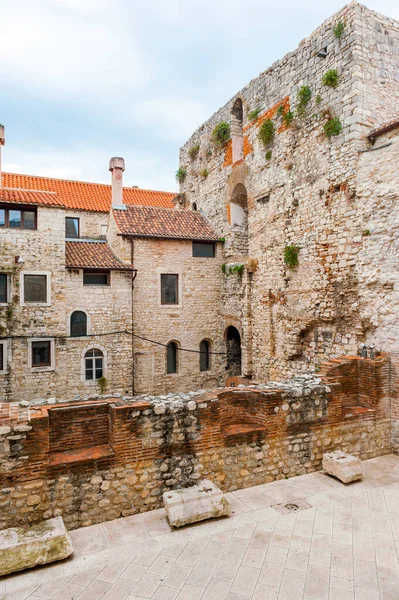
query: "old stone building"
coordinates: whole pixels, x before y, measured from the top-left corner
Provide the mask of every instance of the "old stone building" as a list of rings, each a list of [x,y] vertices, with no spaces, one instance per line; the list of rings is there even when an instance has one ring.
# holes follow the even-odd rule
[[[111,159],[112,191],[110,186],[15,175],[3,173],[0,191],[1,281],[0,330],[0,399],[11,401],[51,400],[85,398],[109,393],[130,396],[134,393],[177,389],[186,390],[217,385],[221,370],[219,322],[221,245],[211,227],[199,213],[173,211],[172,193],[122,188],[123,159]],[[195,351],[183,354],[182,347]]]

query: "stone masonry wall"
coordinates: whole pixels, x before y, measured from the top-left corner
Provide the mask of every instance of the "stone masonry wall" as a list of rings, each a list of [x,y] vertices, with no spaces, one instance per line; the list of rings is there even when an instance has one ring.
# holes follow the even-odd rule
[[[160,507],[164,491],[194,484],[203,477],[209,478],[227,491],[310,472],[321,468],[322,452],[340,449],[366,459],[391,451],[389,404],[390,394],[389,361],[385,358],[363,361],[355,357],[342,357],[325,366],[321,379],[306,375],[284,383],[269,383],[264,385],[165,395],[161,397],[145,396],[126,402],[121,399],[98,400],[86,403],[59,403],[54,406],[21,407],[16,404],[3,404],[0,408],[0,529],[61,515],[70,529]],[[350,406],[347,401],[349,386],[352,390]]]
[[[180,165],[188,170],[182,189],[187,199],[207,216],[220,235],[225,237],[224,262],[248,264],[243,276],[226,276],[222,304],[223,329],[234,323],[242,335],[243,355],[243,373],[259,380],[278,379],[319,367],[324,360],[345,353],[355,353],[362,342],[375,343],[380,350],[397,313],[395,291],[390,280],[397,272],[395,247],[398,216],[395,206],[397,170],[396,141],[387,149],[365,153],[372,148],[367,134],[396,117],[399,92],[397,84],[399,23],[353,2],[320,26],[293,51],[255,78],[197,130],[180,150]],[[243,103],[243,158],[233,163],[231,141],[220,148],[212,142],[212,130],[221,121],[233,122],[232,107],[238,97]],[[247,225],[231,225],[231,204],[237,193],[238,185],[247,192]],[[269,118],[275,125],[273,142],[266,148],[257,137],[260,127]],[[283,261],[284,248],[292,245],[298,248],[299,267],[291,269]],[[310,87],[312,95],[303,115],[298,115],[298,91],[305,85]],[[328,139],[322,129],[332,117],[339,117],[343,132]],[[332,68],[338,71],[338,85],[330,87],[323,84],[323,75]],[[279,109],[295,111],[295,118],[288,128],[279,115]],[[335,39],[333,28],[341,21],[345,26],[341,39]],[[248,251],[241,245],[243,227],[248,229]],[[201,147],[196,159],[190,160],[189,149],[197,144]],[[398,351],[396,337],[391,334],[391,350]],[[248,114],[256,108],[259,116],[251,121]],[[389,256],[380,250],[385,244],[391,248]],[[200,176],[204,168],[209,172],[207,177]],[[318,55],[326,49],[325,59]]]

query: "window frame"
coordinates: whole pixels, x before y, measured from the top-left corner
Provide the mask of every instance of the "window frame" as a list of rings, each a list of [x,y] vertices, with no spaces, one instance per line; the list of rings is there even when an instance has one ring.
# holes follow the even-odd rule
[[[82,282],[83,286],[88,287],[98,287],[102,288],[111,286],[111,270],[107,269],[83,269]],[[88,274],[107,274],[107,283],[105,284],[99,284],[85,283],[85,275]]]
[[[193,241],[192,244],[192,257],[199,258],[215,258],[216,256],[216,244],[215,242],[197,241]],[[209,256],[202,256],[204,255],[195,254],[195,247],[197,246],[212,247],[213,251],[213,254]]]
[[[175,273],[161,273],[160,278],[160,297],[161,305],[163,306],[170,307],[179,306],[180,302],[179,278],[179,274]],[[163,302],[162,291],[163,288],[162,281],[164,277],[171,277],[175,278],[175,290],[176,302]]]
[[[12,283],[11,274],[3,271],[1,273],[0,271],[0,276],[5,275],[6,279],[6,300],[7,301],[3,302],[0,301],[0,306],[6,306],[11,303],[12,299],[12,294],[11,285]]]
[[[20,276],[20,306],[51,306],[51,271],[21,271]],[[46,276],[46,302],[38,301],[25,301],[25,275],[31,275]]]
[[[45,338],[32,338],[28,339],[28,366],[31,372],[47,372],[55,370],[55,342],[54,338],[47,337]],[[50,351],[49,355],[50,357],[50,365],[33,365],[33,344],[37,342],[50,342]]]
[[[77,308],[72,311],[69,315],[68,320],[69,318],[69,324],[68,335],[72,338],[80,338],[87,337],[89,333],[89,321],[87,313],[85,310]],[[72,332],[72,318],[75,313],[81,313],[85,315],[86,323],[85,321],[86,332],[83,334],[77,335],[73,335]]]
[[[166,375],[178,375],[180,370],[180,360],[179,353],[180,345],[178,341],[174,340],[170,340],[166,345],[165,359]],[[169,348],[173,343],[175,350],[175,370],[173,371],[169,371],[168,368],[168,350]]]
[[[81,381],[84,385],[91,386],[98,386],[98,379],[86,380],[86,354],[91,350],[100,350],[102,353],[102,376],[106,378],[108,369],[108,361],[107,352],[105,348],[99,344],[93,343],[88,345],[82,350],[81,355]]]
[[[0,230],[4,229],[19,230],[36,231],[38,219],[37,220],[38,213],[36,205],[29,206],[31,205],[14,204],[0,203],[0,209],[5,210],[5,224],[3,225],[0,224]],[[21,212],[21,227],[10,227],[9,222],[9,212],[13,210]],[[24,216],[26,212],[34,212],[34,228],[28,228],[24,227],[25,216]]]
[[[6,340],[0,340],[0,345],[3,349],[3,364],[0,363],[0,374],[6,374],[8,371],[9,360],[8,353],[8,341]]]
[[[73,240],[76,239],[80,239],[80,219],[79,217],[71,216],[65,216],[65,237],[68,241],[69,239]],[[77,221],[77,236],[75,236],[71,237],[67,235],[67,219]]]

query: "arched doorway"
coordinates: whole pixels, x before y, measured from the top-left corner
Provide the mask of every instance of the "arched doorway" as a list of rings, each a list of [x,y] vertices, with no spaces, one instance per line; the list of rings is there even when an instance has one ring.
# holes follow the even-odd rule
[[[241,337],[239,331],[233,326],[229,326],[226,331],[225,337],[226,339],[227,365],[226,369],[229,375],[230,376],[234,376],[241,375]]]
[[[245,187],[241,182],[234,187],[231,197],[230,203],[230,207],[231,225],[237,225],[246,226],[247,222],[247,192]]]

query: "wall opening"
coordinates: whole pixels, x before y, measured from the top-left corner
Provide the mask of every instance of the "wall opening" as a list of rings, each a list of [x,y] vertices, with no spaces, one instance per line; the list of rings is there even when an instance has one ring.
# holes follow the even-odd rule
[[[231,224],[233,225],[246,226],[247,222],[247,207],[248,201],[246,188],[243,184],[239,183],[234,188],[231,197],[230,206]]]
[[[227,365],[226,370],[230,376],[234,376],[241,375],[241,337],[239,331],[233,326],[229,326],[226,331],[226,343],[227,361]]]
[[[233,163],[234,163],[243,158],[243,106],[241,98],[237,98],[234,103],[232,108],[231,115],[231,127],[232,147],[232,151]]]

